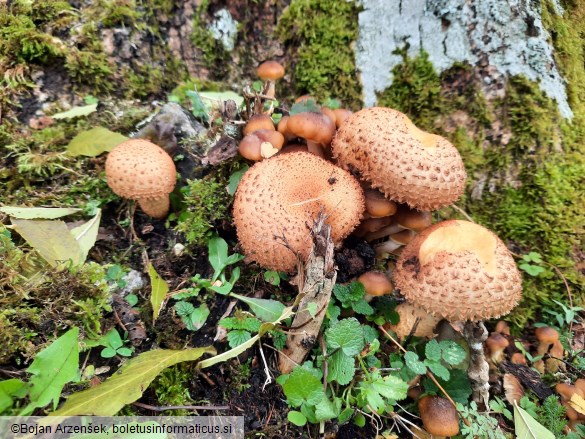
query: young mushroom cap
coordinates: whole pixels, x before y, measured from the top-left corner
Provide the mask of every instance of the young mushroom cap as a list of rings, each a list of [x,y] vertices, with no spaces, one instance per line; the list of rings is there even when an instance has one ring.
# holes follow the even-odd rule
[[[302,112],[289,117],[287,125],[287,131],[310,142],[322,145],[328,145],[331,141],[335,132],[335,124],[327,116],[322,113],[312,112]]]
[[[366,293],[371,296],[380,296],[390,294],[393,292],[394,288],[392,283],[388,277],[384,273],[380,272],[371,271],[363,274],[357,280],[362,283],[364,286]]]
[[[439,321],[438,318],[407,302],[405,302],[396,306],[395,311],[399,314],[400,318],[399,322],[395,325],[388,323],[384,324],[384,328],[394,331],[401,340],[405,338],[409,335],[418,319],[418,323],[413,334],[414,336],[431,338],[433,336],[433,332]]]
[[[274,123],[270,116],[262,114],[258,114],[251,117],[246,125],[243,130],[244,136],[252,133],[258,130],[266,129],[269,130],[275,130]]]
[[[108,154],[105,165],[107,183],[114,193],[124,198],[137,200],[145,213],[156,218],[162,218],[167,215],[169,208],[169,193],[173,191],[176,183],[176,168],[172,158],[163,149],[151,142],[143,139],[130,139],[118,145]]]
[[[284,67],[276,61],[270,60],[264,62],[257,67],[256,73],[259,78],[263,80],[270,80],[274,81],[279,79],[283,77],[285,73]]]
[[[474,321],[498,317],[511,311],[518,303],[522,291],[521,278],[513,257],[504,244],[494,233],[479,225],[467,221],[451,220],[433,225],[414,238],[402,251],[394,272],[394,280],[397,287],[410,302],[423,308],[427,311],[453,321],[470,320]]]
[[[420,210],[435,210],[456,201],[463,192],[465,186],[466,174],[462,160],[456,148],[445,139],[439,136],[425,133],[414,126],[404,114],[389,108],[373,107],[351,114],[340,127],[332,143],[333,154],[340,166],[360,174],[361,178],[369,181],[390,199]]]
[[[490,354],[489,357],[493,364],[497,364],[501,362],[504,358],[504,350],[509,346],[509,342],[506,337],[499,333],[494,332],[487,338],[486,343]]]
[[[366,200],[366,210],[368,214],[372,217],[384,217],[388,216],[393,215],[397,212],[397,204],[393,201],[386,198],[380,191],[373,189],[365,189],[364,193]]]
[[[249,160],[256,161],[260,161],[273,155],[281,149],[284,142],[284,137],[278,131],[265,129],[261,129],[245,136],[240,142],[238,147],[240,155]]]
[[[456,436],[459,432],[459,424],[457,411],[451,402],[444,398],[436,396],[425,396],[419,400],[418,405],[421,418],[426,431],[433,435],[440,436]]]
[[[308,226],[321,210],[327,215],[326,223],[331,225],[331,237],[336,244],[347,237],[359,222],[364,210],[364,197],[358,182],[347,172],[326,161],[306,152],[291,152],[284,154],[280,154],[256,164],[247,171],[240,182],[235,196],[233,214],[239,240],[248,258],[269,269],[288,272],[293,272],[296,267],[296,252],[303,258],[307,258],[311,248],[311,242]]]

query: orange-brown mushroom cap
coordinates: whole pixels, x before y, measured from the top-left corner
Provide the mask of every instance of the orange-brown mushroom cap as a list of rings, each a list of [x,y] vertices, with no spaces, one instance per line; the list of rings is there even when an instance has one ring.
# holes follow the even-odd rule
[[[240,182],[235,196],[233,213],[239,240],[248,258],[267,268],[280,271],[291,272],[296,269],[296,252],[304,258],[308,257],[312,242],[310,238],[308,226],[322,209],[327,216],[326,224],[331,225],[331,237],[334,242],[340,242],[352,231],[359,222],[364,210],[364,197],[359,183],[347,172],[326,161],[306,152],[292,152],[285,154],[280,154],[256,164],[247,171]],[[286,240],[292,251],[285,246],[282,237]]]
[[[517,305],[522,293],[521,278],[513,257],[504,244],[494,233],[479,225],[467,221],[452,220],[438,223],[426,229],[404,248],[396,265],[394,280],[397,287],[411,303],[423,308],[427,311],[452,321],[492,319],[509,312]]]
[[[357,280],[362,283],[367,294],[371,296],[380,296],[390,294],[393,292],[394,288],[389,278],[382,272],[371,271],[363,274]]]
[[[389,198],[400,203],[407,203],[410,207],[422,210],[435,210],[456,201],[463,192],[465,186],[466,174],[462,160],[456,148],[444,138],[423,132],[414,126],[407,116],[395,110],[388,108],[375,107],[361,110],[349,116],[339,128],[332,143],[333,154],[340,166],[360,174],[362,178],[369,181]]]
[[[258,66],[257,71],[256,69],[257,76],[263,80],[277,80],[283,77],[285,73],[284,67],[276,61],[270,60],[264,62]]]
[[[459,424],[457,411],[451,402],[444,398],[436,396],[425,396],[419,400],[418,405],[419,410],[424,427],[430,434],[443,437],[450,436],[456,436],[459,432]]]
[[[108,154],[105,167],[107,183],[114,193],[122,197],[139,201],[143,210],[150,215],[159,218],[164,217],[168,211],[169,206],[168,195],[174,189],[176,182],[176,167],[171,157],[161,148],[153,143],[143,139],[130,139],[118,145]]]
[[[311,112],[302,112],[289,117],[287,124],[287,131],[299,137],[303,138],[309,142],[313,142],[322,145],[328,145],[331,141],[336,130],[335,123],[323,113]]]
[[[262,114],[258,114],[251,117],[244,128],[243,131],[244,136],[252,133],[258,130],[266,129],[269,130],[275,130],[274,122],[270,116]]]

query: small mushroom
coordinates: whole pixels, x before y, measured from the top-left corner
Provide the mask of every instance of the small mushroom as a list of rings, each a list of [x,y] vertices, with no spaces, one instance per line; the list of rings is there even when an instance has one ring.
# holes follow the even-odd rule
[[[284,76],[285,72],[284,68],[281,64],[276,61],[270,60],[262,63],[256,70],[257,76],[265,82],[264,93],[266,97],[271,98],[275,98],[275,82]]]
[[[514,364],[523,365],[527,365],[527,361],[525,357],[522,353],[518,352],[512,354],[510,361]]]
[[[284,137],[277,131],[273,130],[261,129],[247,135],[241,140],[238,148],[240,155],[249,160],[258,161],[268,158],[277,153],[282,147],[284,143]]]
[[[419,400],[418,405],[420,414],[425,430],[432,435],[443,436],[456,436],[459,432],[459,425],[457,411],[455,407],[447,399],[436,396],[425,396]]]
[[[251,117],[244,128],[243,131],[244,136],[252,133],[258,130],[275,130],[274,122],[270,116],[262,114],[258,114]]]
[[[487,346],[489,351],[489,359],[492,365],[496,366],[503,361],[504,357],[504,353],[505,349],[509,346],[509,341],[502,334],[494,332],[490,335],[486,341]]]
[[[373,218],[390,216],[396,214],[398,206],[395,202],[387,199],[380,191],[373,189],[365,189],[364,193],[366,201],[366,212]]]
[[[306,139],[308,150],[312,153],[323,158],[325,157],[324,147],[330,144],[336,129],[334,123],[327,116],[322,113],[312,112],[302,112],[289,117],[287,124],[287,132]]]
[[[357,280],[363,284],[366,292],[366,300],[368,300],[368,295],[370,300],[375,296],[380,296],[390,294],[394,291],[394,287],[392,283],[388,277],[382,272],[371,271],[363,274]]]
[[[510,335],[510,330],[509,326],[506,321],[501,320],[499,321],[498,321],[495,327],[494,331],[506,335]]]
[[[118,145],[108,154],[105,165],[107,182],[112,191],[121,197],[136,200],[144,212],[151,217],[159,219],[164,218],[168,213],[170,205],[169,195],[174,189],[176,182],[176,168],[172,158],[162,148],[144,139],[130,139]]]

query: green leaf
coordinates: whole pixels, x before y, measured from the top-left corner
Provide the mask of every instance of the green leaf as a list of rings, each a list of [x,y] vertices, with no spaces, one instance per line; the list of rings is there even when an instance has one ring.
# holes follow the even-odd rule
[[[59,267],[63,262],[70,261],[75,266],[79,265],[84,261],[82,249],[79,244],[70,232],[67,226],[63,221],[57,220],[50,221],[46,220],[29,220],[12,218],[11,221],[16,231],[53,267]]]
[[[347,356],[354,356],[361,352],[365,344],[363,330],[358,320],[354,318],[347,318],[339,321],[333,324],[326,330],[325,334],[327,346],[332,349],[336,349],[340,348]]]
[[[10,380],[0,381],[0,414],[13,406],[13,396],[20,391],[21,391],[27,386],[22,380],[18,379],[8,379]]]
[[[338,300],[346,307],[351,307],[352,303],[357,302],[364,297],[365,293],[365,288],[361,282],[353,282],[346,285],[341,284],[337,284],[334,286],[333,293],[337,300]]]
[[[229,317],[221,319],[218,324],[223,327],[229,330],[236,329],[240,329],[245,330],[251,332],[259,332],[261,325],[261,321],[253,317],[242,315],[244,313],[236,313],[236,317]]]
[[[58,120],[63,119],[69,119],[73,118],[86,116],[96,111],[97,109],[97,103],[87,105],[83,106],[78,106],[74,107],[69,110],[52,115],[51,118]]]
[[[342,424],[346,422],[350,419],[354,412],[354,409],[350,407],[347,407],[339,414],[338,419],[338,424]]]
[[[368,316],[374,314],[374,310],[370,305],[368,302],[363,299],[361,299],[352,304],[352,308],[356,313]]]
[[[283,386],[283,390],[290,405],[297,408],[303,404],[316,405],[324,398],[323,384],[307,369],[301,367],[297,367],[293,371]]]
[[[314,302],[311,302],[307,304],[307,310],[313,319],[316,315],[318,310],[318,304]]]
[[[129,139],[127,137],[111,131],[103,127],[96,127],[86,131],[82,132],[73,138],[67,146],[67,154],[74,157],[81,156],[94,157],[106,152],[111,151],[114,147]]]
[[[424,363],[420,361],[418,356],[415,352],[409,351],[404,354],[405,364],[410,370],[416,374],[421,375],[426,373],[426,367]]]
[[[151,283],[151,303],[153,311],[153,323],[157,318],[162,308],[166,295],[169,290],[168,284],[160,277],[151,263],[149,263],[148,267],[148,271]]]
[[[112,416],[125,406],[139,399],[158,374],[168,367],[183,362],[196,360],[206,353],[215,354],[215,350],[211,347],[177,350],[153,350],[142,353],[125,363],[120,370],[100,384],[89,389],[72,394],[61,408],[55,412],[51,413],[51,416],[72,416],[79,415]]]
[[[336,381],[341,385],[345,385],[352,381],[355,374],[355,361],[353,357],[350,357],[344,354],[343,351],[339,350],[332,355],[328,360],[328,367],[329,373],[327,378],[328,382]]]
[[[514,421],[516,438],[521,439],[555,439],[555,435],[539,423],[524,410],[518,406],[516,402],[514,402]]]
[[[182,316],[182,320],[188,330],[192,331],[196,331],[200,329],[205,323],[210,313],[208,306],[204,303],[198,307],[193,307],[192,311],[188,315]]]
[[[272,285],[276,286],[280,285],[280,281],[281,279],[279,274],[277,271],[269,270],[271,271],[266,271],[264,274],[264,280],[268,283]]]
[[[251,333],[245,330],[232,330],[227,334],[227,338],[230,348],[234,348],[246,342],[251,339]]]
[[[435,361],[439,361],[441,358],[441,347],[437,341],[433,339],[426,344],[425,349],[425,357],[430,360]]]
[[[437,376],[437,380],[439,383],[451,397],[455,401],[463,404],[467,404],[468,400],[472,393],[471,387],[466,370],[454,369],[450,371],[450,375],[449,380],[444,380]],[[437,394],[441,393],[440,389],[435,384],[433,381],[426,377],[423,379],[424,388],[428,391]]]
[[[454,341],[450,340],[444,340],[439,343],[442,353],[442,357],[445,362],[450,365],[457,365],[461,363],[465,359],[467,355],[464,349],[458,344]]]
[[[408,389],[408,383],[395,376],[387,376],[383,378],[378,375],[374,375],[372,381],[362,381],[359,385],[361,395],[367,402],[367,403],[374,411],[379,412],[387,405],[406,398]]]
[[[274,322],[279,318],[286,307],[285,305],[277,301],[269,299],[265,299],[251,298],[233,293],[229,295],[238,299],[248,305],[253,313],[264,322]]]
[[[118,331],[114,328],[113,328],[109,331],[102,337],[107,346],[111,347],[115,350],[123,346],[123,342]]]
[[[449,370],[445,367],[439,362],[434,361],[430,360],[425,360],[424,364],[428,367],[435,376],[442,379],[446,381],[449,380],[450,376]]]
[[[138,302],[138,296],[134,294],[128,294],[125,298],[126,302],[132,307],[134,307]]]
[[[125,347],[124,347],[117,349],[117,353],[122,356],[127,357],[128,357],[132,356],[133,352],[133,350],[129,348]]]
[[[90,250],[95,244],[98,234],[101,216],[101,209],[98,209],[96,215],[92,219],[81,225],[72,229],[70,231],[78,243],[81,250],[82,258],[83,263],[86,259]]]
[[[72,328],[36,355],[34,360],[27,370],[32,376],[29,381],[30,388],[29,395],[30,402],[19,415],[29,415],[36,407],[43,407],[53,401],[53,408],[56,408],[63,388],[67,383],[76,381],[78,376],[79,358],[78,338],[79,328]]]
[[[103,358],[111,358],[115,356],[116,354],[116,350],[110,347],[106,347],[100,352],[100,356]]]
[[[364,415],[360,413],[356,413],[353,420],[354,424],[359,427],[362,428],[364,427],[366,423],[366,419]]]
[[[214,270],[214,274],[212,280],[213,282],[216,281],[219,276],[227,265],[226,261],[228,257],[228,246],[226,241],[218,237],[214,237],[209,240],[208,245],[209,256],[208,257],[210,263]]]
[[[325,421],[333,419],[338,417],[340,412],[341,402],[337,397],[335,403],[325,396],[315,407],[315,415],[318,421]]]
[[[297,426],[304,426],[307,422],[307,418],[301,412],[297,411],[289,411],[287,418],[291,423]]]
[[[83,209],[73,208],[45,208],[23,207],[4,206],[0,208],[0,212],[4,213],[13,218],[22,219],[54,219],[80,212]]]
[[[230,175],[227,187],[227,190],[228,194],[233,195],[235,194],[238,186],[243,176],[249,168],[248,164],[244,166],[236,171]]]

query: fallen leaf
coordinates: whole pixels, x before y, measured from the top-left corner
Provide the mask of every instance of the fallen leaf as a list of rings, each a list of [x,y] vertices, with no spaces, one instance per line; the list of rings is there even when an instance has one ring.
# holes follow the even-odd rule
[[[237,106],[240,106],[244,101],[243,97],[234,92],[230,91],[215,92],[207,91],[199,92],[197,93],[205,103],[213,108],[217,108],[223,101],[231,100],[235,101]]]
[[[86,156],[93,157],[105,152],[111,151],[114,147],[128,139],[127,137],[109,130],[103,127],[96,127],[86,131],[82,132],[72,139],[67,148],[68,154],[72,156]]]
[[[519,402],[522,397],[523,397],[525,392],[523,387],[519,380],[513,375],[509,373],[505,373],[503,379],[503,388],[504,386],[506,400],[512,405],[514,405],[514,402]]]
[[[72,229],[70,232],[77,241],[82,253],[82,261],[85,262],[90,249],[94,246],[97,238],[101,216],[101,209],[98,209],[97,214],[92,219],[81,225]]]
[[[53,267],[59,267],[63,262],[70,261],[75,266],[79,265],[84,262],[83,252],[79,244],[63,221],[57,220],[50,221],[46,220],[32,220],[12,218],[10,219],[16,231]]]
[[[515,434],[517,439],[555,439],[554,434],[539,423],[533,418],[515,402],[514,404],[514,412]]]
[[[138,400],[158,374],[168,367],[183,362],[196,360],[206,353],[215,354],[215,349],[210,347],[179,350],[153,350],[145,352],[130,360],[122,366],[120,370],[100,384],[94,387],[71,395],[60,409],[50,414],[50,416],[73,416],[80,415],[113,416],[126,405]]]
[[[149,263],[148,270],[151,282],[151,302],[153,310],[153,322],[156,320],[162,308],[164,300],[169,289],[168,284],[160,276],[156,271],[151,263]]]
[[[569,402],[570,406],[579,413],[583,415],[585,415],[585,399],[576,393],[574,393],[571,398]]]
[[[24,207],[4,206],[0,207],[0,211],[14,218],[23,219],[54,219],[80,212],[83,209],[75,208],[50,208]]]
[[[70,109],[70,110],[58,113],[51,116],[54,119],[70,119],[72,118],[86,116],[96,111],[98,103],[82,106],[77,106]]]

